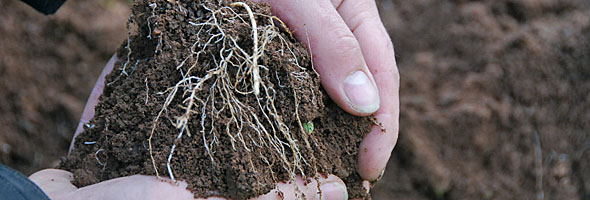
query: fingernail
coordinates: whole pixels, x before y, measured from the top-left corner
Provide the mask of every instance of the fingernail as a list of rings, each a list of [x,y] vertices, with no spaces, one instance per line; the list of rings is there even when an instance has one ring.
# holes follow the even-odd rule
[[[320,187],[321,193],[321,200],[340,200],[338,199],[347,200],[348,198],[348,194],[345,186],[337,182],[329,182],[331,183],[326,183],[321,185]],[[318,193],[316,199],[320,200],[320,194]]]
[[[356,71],[348,76],[344,81],[344,90],[350,104],[355,110],[361,113],[372,113],[376,111],[379,107],[380,102],[377,88],[370,80],[367,76],[363,71]]]

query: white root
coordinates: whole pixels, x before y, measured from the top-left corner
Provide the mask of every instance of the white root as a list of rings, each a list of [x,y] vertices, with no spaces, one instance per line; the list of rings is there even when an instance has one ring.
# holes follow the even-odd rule
[[[174,119],[171,123],[179,130],[166,158],[166,170],[171,180],[176,181],[178,177],[174,175],[173,157],[176,149],[181,148],[180,141],[184,135],[191,136],[191,130],[198,135],[212,163],[215,163],[215,147],[220,143],[219,138],[223,136],[230,141],[233,149],[243,148],[247,153],[255,153],[255,157],[267,165],[274,180],[277,178],[272,170],[278,164],[288,173],[291,180],[295,182],[297,173],[305,176],[304,166],[309,164],[299,148],[312,148],[307,136],[303,136],[303,146],[298,143],[294,134],[277,109],[275,100],[277,93],[274,88],[262,81],[261,70],[269,70],[267,66],[259,65],[258,61],[273,41],[282,47],[279,51],[282,56],[289,57],[289,62],[299,71],[289,73],[290,79],[282,80],[277,73],[265,73],[277,79],[279,87],[284,89],[291,87],[295,100],[295,106],[299,106],[297,90],[291,79],[308,82],[311,77],[300,64],[298,58],[286,39],[280,34],[280,29],[272,22],[278,18],[252,12],[250,6],[243,2],[235,2],[229,7],[222,7],[216,10],[201,5],[210,15],[187,22],[187,27],[194,28],[198,38],[175,68],[181,76],[180,80],[163,91],[154,93],[167,96],[154,120],[148,138],[149,153],[156,176],[160,177],[157,161],[153,152],[162,151],[161,147],[154,147],[152,141],[163,118],[168,118],[169,110],[180,108],[182,112],[176,116],[170,116]],[[248,23],[231,7],[241,7],[246,10],[252,30],[253,49],[251,54],[239,46],[239,38],[225,33],[225,23]],[[256,22],[255,15],[266,17],[270,25],[258,27]],[[251,105],[244,102],[244,98],[253,94],[257,105]],[[259,148],[277,152],[271,156],[254,150]],[[146,94],[145,103],[154,98],[148,99],[149,91],[147,78],[145,78]],[[295,108],[295,113],[299,127],[303,126],[299,117],[299,109]],[[158,44],[160,48],[164,34],[160,34]],[[249,166],[255,171],[254,162],[250,160]],[[202,66],[212,66],[205,73]],[[155,54],[162,53],[164,48],[157,49]],[[211,53],[210,49],[220,49],[219,52]],[[177,8],[182,12],[187,12],[181,7]],[[201,59],[209,55],[210,59]],[[220,118],[224,114],[228,118]],[[297,194],[301,192],[296,188]]]
[[[246,3],[240,2],[236,2],[231,4],[233,6],[240,6],[245,8],[248,13],[249,17],[251,21],[253,32],[253,40],[254,46],[253,46],[252,65],[253,89],[255,95],[258,96],[260,92],[260,88],[261,80],[259,73],[259,67],[257,63],[257,60],[259,56],[258,45],[258,38],[256,21],[254,17],[253,13],[251,9]]]

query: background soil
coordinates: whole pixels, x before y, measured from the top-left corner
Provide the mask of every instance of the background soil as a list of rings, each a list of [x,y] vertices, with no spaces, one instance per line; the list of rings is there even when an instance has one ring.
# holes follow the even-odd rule
[[[478,1],[456,0],[449,1],[419,0],[414,1],[378,0],[382,18],[394,42],[401,76],[401,122],[400,139],[384,176],[372,192],[374,199],[533,199],[540,197],[551,199],[590,199],[590,111],[590,25],[590,2],[583,0],[488,0]],[[0,100],[0,162],[28,174],[42,168],[55,166],[68,149],[68,144],[91,88],[105,63],[125,37],[124,24],[129,13],[127,2],[111,0],[68,1],[55,16],[45,17],[18,1],[10,0],[0,4]]]

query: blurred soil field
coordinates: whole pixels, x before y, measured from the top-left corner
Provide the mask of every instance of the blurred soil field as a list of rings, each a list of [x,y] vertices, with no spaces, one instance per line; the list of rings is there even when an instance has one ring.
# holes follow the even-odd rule
[[[590,0],[484,0],[478,1],[456,0],[443,1],[429,0],[378,0],[381,17],[394,43],[401,77],[400,99],[401,103],[400,137],[383,178],[371,192],[375,199],[590,199]],[[106,0],[91,0],[69,1],[53,16],[44,16],[19,1],[9,0],[0,4],[0,120],[0,162],[28,175],[39,169],[56,166],[65,154],[89,92],[107,60],[125,38],[125,23],[129,13],[128,1]]]

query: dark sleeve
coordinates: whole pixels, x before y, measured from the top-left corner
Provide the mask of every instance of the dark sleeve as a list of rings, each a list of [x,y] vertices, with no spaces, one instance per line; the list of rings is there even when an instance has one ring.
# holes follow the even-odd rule
[[[0,164],[0,199],[5,200],[50,200],[41,190],[41,189],[26,177],[20,173],[5,166]]]
[[[47,15],[55,13],[61,6],[66,0],[20,0],[22,1],[39,11]]]

